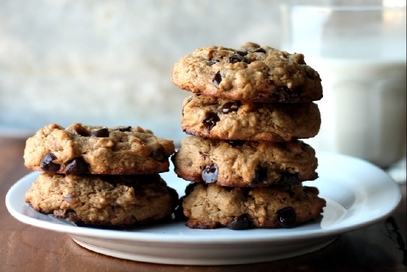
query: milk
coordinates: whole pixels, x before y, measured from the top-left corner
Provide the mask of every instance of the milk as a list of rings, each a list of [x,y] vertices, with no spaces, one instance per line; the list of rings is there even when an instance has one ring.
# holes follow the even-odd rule
[[[356,59],[316,58],[306,57],[307,64],[317,70],[322,79],[324,98],[318,104],[321,112],[322,122],[320,133],[314,138],[306,141],[317,150],[321,150],[342,153],[362,158],[372,162],[382,167],[386,167],[399,160],[405,155],[406,135],[406,65],[405,58],[391,59]]]

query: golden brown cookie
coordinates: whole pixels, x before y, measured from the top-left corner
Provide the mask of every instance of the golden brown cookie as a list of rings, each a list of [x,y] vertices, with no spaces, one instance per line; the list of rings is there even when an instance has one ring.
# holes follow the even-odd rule
[[[182,140],[180,149],[173,156],[174,170],[178,176],[193,182],[215,183],[221,186],[240,187],[261,187],[272,185],[298,184],[306,180],[313,180],[317,178],[316,168],[318,164],[314,149],[308,145],[298,140],[287,142],[273,142],[233,141],[206,139],[194,136],[189,136]]]
[[[231,140],[268,141],[289,141],[293,139],[308,138],[314,137],[318,133],[321,122],[320,113],[317,105],[311,102],[307,103],[256,103],[248,101],[236,101],[200,95],[192,95],[184,100],[181,120],[182,128],[186,133],[193,135],[207,138]]]
[[[319,193],[317,188],[298,185],[274,186],[258,188],[224,187],[213,184],[194,184],[186,190],[187,194],[182,200],[182,204],[184,216],[187,218],[186,225],[191,228],[210,228],[227,227],[231,229],[266,228],[290,228],[318,218],[326,204],[325,200],[317,196]]]
[[[104,226],[115,226],[126,227],[136,225],[154,223],[167,218],[171,215],[178,201],[178,196],[175,190],[167,186],[166,182],[160,178],[159,174],[149,175],[126,176],[104,175],[63,175],[47,173],[42,173],[26,193],[25,199],[35,210],[47,214],[52,214],[56,217],[70,220],[76,223]]]
[[[139,127],[121,127],[109,128],[97,126],[86,126],[79,123],[75,123],[66,128],[53,124],[44,127],[26,141],[24,153],[25,166],[30,169],[46,172],[68,174],[150,174],[168,171],[170,155],[174,153],[175,149],[173,141],[157,137],[149,130],[145,130]]]
[[[175,85],[184,90],[204,95],[234,100],[247,100],[259,102],[283,102],[291,103],[316,101],[322,98],[322,88],[320,76],[317,72],[305,63],[303,54],[291,54],[266,46],[262,47],[253,43],[245,43],[240,50],[218,46],[213,46],[196,49],[193,53],[182,58],[174,64],[172,71],[172,80]]]

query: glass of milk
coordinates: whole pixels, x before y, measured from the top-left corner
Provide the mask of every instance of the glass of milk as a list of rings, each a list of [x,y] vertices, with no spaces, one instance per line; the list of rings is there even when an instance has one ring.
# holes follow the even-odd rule
[[[318,71],[322,79],[324,97],[318,103],[321,112],[322,122],[320,133],[314,138],[306,141],[316,149],[346,154],[367,160],[385,169],[405,157],[406,143],[406,0],[312,1],[307,1],[284,1],[281,7],[281,12],[284,32],[282,49],[292,53],[296,52],[304,54],[306,63]]]

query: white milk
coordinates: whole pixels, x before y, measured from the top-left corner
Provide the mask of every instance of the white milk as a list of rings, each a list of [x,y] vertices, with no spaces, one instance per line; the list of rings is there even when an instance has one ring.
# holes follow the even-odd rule
[[[307,64],[317,70],[321,77],[324,90],[324,96],[322,100],[317,102],[320,108],[322,119],[321,130],[315,138],[306,141],[317,150],[321,150],[342,153],[362,158],[372,162],[380,166],[385,167],[403,158],[405,154],[406,134],[406,65],[405,58],[400,58],[405,61],[393,61],[357,59],[348,60],[330,59],[323,59],[306,57]]]

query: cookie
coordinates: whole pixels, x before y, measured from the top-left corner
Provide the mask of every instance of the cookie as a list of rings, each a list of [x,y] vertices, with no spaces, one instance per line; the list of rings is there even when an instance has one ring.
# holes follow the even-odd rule
[[[168,171],[169,167],[169,157],[175,150],[173,141],[157,137],[150,131],[137,127],[123,127],[109,128],[97,126],[86,126],[76,122],[65,129],[57,124],[51,124],[41,129],[33,136],[27,139],[24,154],[25,166],[30,169],[40,171],[64,174],[150,174]]]
[[[63,175],[48,173],[42,173],[26,193],[25,199],[35,210],[47,214],[52,214],[58,218],[68,219],[79,224],[126,227],[136,225],[154,223],[167,218],[171,215],[178,201],[178,196],[175,190],[167,186],[165,181],[158,174],[148,175],[129,175],[125,176],[105,175]]]
[[[207,139],[195,136],[188,136],[182,140],[180,149],[173,155],[172,160],[174,164],[174,171],[180,177],[191,182],[215,183],[221,186],[240,187],[261,187],[273,185],[298,184],[306,180],[313,180],[317,178],[316,167],[317,169],[317,160],[314,149],[308,145],[298,140],[287,142],[275,142],[231,141]]]
[[[222,187],[215,184],[194,184],[192,187],[187,189],[187,194],[182,199],[183,214],[187,218],[186,225],[191,228],[200,228],[205,229],[210,228],[227,227],[231,229],[266,228],[290,228],[318,218],[327,202],[318,196],[318,188],[299,185],[274,186],[263,188]]]
[[[317,105],[311,102],[307,103],[256,103],[248,101],[236,101],[201,95],[193,95],[185,99],[183,105],[181,121],[183,131],[189,134],[202,137],[209,138],[231,140],[266,141],[289,141],[293,139],[306,138],[314,137],[318,133],[321,122],[320,113]]]
[[[286,103],[311,102],[322,98],[322,88],[320,76],[316,71],[305,63],[303,54],[291,54],[266,46],[261,47],[253,43],[246,43],[239,50],[218,46],[213,46],[196,49],[193,53],[182,58],[173,65],[172,72],[172,81],[177,87],[190,92],[233,100],[248,100],[258,102],[279,102]]]

